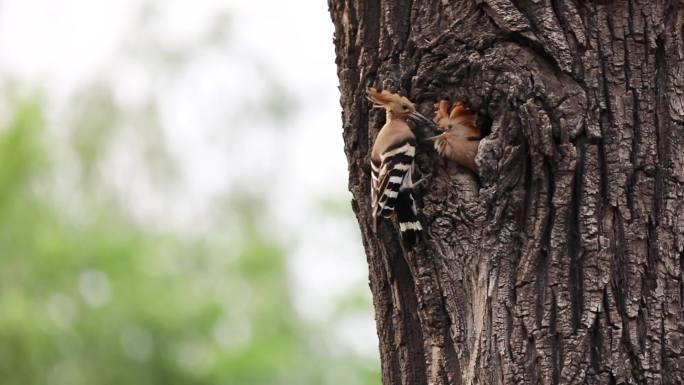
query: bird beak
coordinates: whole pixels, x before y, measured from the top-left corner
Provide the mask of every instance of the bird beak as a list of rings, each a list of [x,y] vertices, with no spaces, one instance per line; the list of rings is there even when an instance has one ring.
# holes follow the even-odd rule
[[[422,124],[430,124],[433,122],[432,121],[420,113],[416,111],[409,113],[409,117],[415,121]]]
[[[442,134],[426,138],[421,141],[421,143],[431,143],[440,138],[443,134]]]

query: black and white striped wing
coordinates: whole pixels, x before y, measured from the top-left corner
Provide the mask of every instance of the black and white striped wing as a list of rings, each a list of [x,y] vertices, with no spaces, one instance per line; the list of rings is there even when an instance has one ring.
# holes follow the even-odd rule
[[[372,170],[371,174],[372,178],[372,197],[373,213],[374,217],[387,217],[391,215],[396,206],[399,195],[399,190],[403,187],[411,188],[411,175],[416,146],[415,140],[411,139],[391,148],[381,155],[381,160],[379,164],[371,162]]]
[[[401,240],[405,248],[409,249],[416,245],[421,238],[422,230],[422,226],[419,220],[415,201],[412,193],[412,189],[408,188],[400,190],[396,207],[397,219],[399,224]]]

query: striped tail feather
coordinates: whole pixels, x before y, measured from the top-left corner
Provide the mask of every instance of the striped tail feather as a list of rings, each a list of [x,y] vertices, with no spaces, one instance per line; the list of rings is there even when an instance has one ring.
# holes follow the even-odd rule
[[[420,241],[422,233],[422,226],[418,218],[416,206],[411,189],[403,189],[399,191],[397,199],[396,211],[399,224],[402,243],[406,249],[411,249]]]

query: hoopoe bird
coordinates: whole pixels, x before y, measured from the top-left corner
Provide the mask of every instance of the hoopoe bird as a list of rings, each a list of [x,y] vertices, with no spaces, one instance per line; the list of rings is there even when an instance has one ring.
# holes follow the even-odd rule
[[[476,173],[477,173],[477,166],[475,161],[481,137],[480,131],[476,128],[477,117],[475,113],[463,105],[463,102],[457,102],[453,107],[450,112],[448,111],[449,103],[446,99],[435,104],[436,110],[436,114],[433,120],[444,132],[427,140],[434,140],[434,147],[440,155],[454,161],[458,164]]]
[[[410,249],[420,240],[422,227],[417,215],[417,211],[413,193],[414,181],[413,183],[414,160],[417,144],[416,137],[406,120],[410,114],[417,114],[415,106],[411,101],[401,95],[384,90],[380,91],[371,87],[368,91],[368,98],[373,104],[373,108],[384,108],[386,112],[386,121],[375,140],[370,157],[371,169],[371,183],[372,205],[374,224],[376,231],[380,217],[390,217],[395,210],[399,224],[401,239],[405,248]]]

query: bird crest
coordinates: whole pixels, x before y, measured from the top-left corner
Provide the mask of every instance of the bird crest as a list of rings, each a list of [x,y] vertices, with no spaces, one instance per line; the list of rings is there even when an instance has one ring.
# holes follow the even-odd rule
[[[397,93],[393,93],[389,91],[385,90],[380,91],[375,88],[371,87],[368,90],[368,99],[373,103],[374,107],[383,108],[388,108],[393,106],[400,107],[411,111],[415,111],[415,104],[413,103],[407,98]]]
[[[463,102],[460,101],[454,104],[450,112],[448,111],[449,103],[447,100],[443,100],[435,104],[436,114],[433,120],[437,125],[446,130],[453,128],[453,125],[459,124],[468,127],[475,128],[477,120],[476,114],[468,108],[464,106]]]

